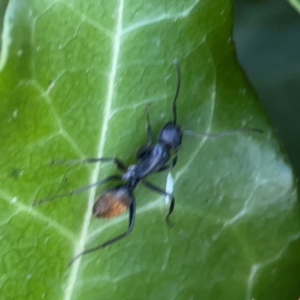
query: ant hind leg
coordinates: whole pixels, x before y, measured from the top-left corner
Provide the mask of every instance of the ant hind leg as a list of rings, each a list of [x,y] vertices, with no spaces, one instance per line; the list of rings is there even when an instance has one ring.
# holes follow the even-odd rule
[[[104,248],[120,240],[128,235],[132,232],[134,225],[135,220],[136,208],[135,200],[134,195],[132,201],[132,202],[129,208],[129,223],[127,231],[122,234],[121,234],[114,238],[109,240],[106,242],[98,246],[85,250],[77,255],[72,259],[68,265],[68,267],[76,260],[83,255],[96,251],[102,248]]]

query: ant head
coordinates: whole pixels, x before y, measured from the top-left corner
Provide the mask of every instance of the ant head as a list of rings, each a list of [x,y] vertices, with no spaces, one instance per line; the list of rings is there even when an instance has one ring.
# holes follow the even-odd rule
[[[159,133],[158,138],[159,142],[160,142],[170,147],[171,149],[176,150],[180,147],[182,140],[182,131],[180,127],[174,122],[168,122]]]
[[[93,207],[93,215],[99,218],[109,218],[121,215],[127,210],[132,202],[133,198],[129,191],[127,186],[122,185],[117,187],[110,189],[106,191],[98,198]]]

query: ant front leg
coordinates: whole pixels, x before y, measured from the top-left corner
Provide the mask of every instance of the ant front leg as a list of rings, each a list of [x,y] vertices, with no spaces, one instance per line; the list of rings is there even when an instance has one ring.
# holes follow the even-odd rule
[[[150,121],[150,104],[148,104],[147,107],[146,111],[147,119],[147,144],[141,146],[137,152],[136,157],[138,160],[146,156],[148,152],[152,149],[152,129]]]
[[[120,170],[125,171],[127,170],[124,163],[119,159],[114,157],[105,157],[101,158],[88,158],[84,159],[66,160],[53,160],[51,163],[51,165],[56,164],[72,164],[87,163],[106,162],[113,162]]]
[[[171,227],[172,225],[169,219],[169,218],[173,211],[175,206],[175,197],[169,193],[162,189],[156,186],[148,181],[144,179],[142,182],[146,186],[150,189],[157,192],[158,193],[163,194],[163,195],[171,197],[171,203],[169,209],[169,211],[166,217],[166,221],[169,226]]]

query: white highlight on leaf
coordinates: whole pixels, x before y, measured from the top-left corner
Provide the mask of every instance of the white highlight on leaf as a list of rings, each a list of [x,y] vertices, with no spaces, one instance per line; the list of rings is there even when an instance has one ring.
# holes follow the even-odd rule
[[[47,90],[46,93],[49,94],[50,92],[54,87],[56,83],[56,81],[52,81],[54,82],[50,82],[52,83],[49,85]]]
[[[183,18],[189,15],[190,13],[195,7],[199,2],[200,1],[197,1],[185,10],[176,14],[170,14],[166,13],[159,16],[155,18],[147,20],[143,20],[129,26],[123,30],[122,34],[125,35],[133,31],[141,28],[147,26],[166,20],[174,20],[178,19]]]
[[[164,257],[164,261],[161,268],[161,272],[163,272],[166,268],[168,264],[171,252],[171,248],[168,248],[166,252],[165,253]]]
[[[115,33],[113,40],[112,59],[111,65],[111,69],[108,80],[108,89],[107,96],[105,102],[103,117],[103,124],[99,139],[98,150],[96,156],[101,158],[103,155],[104,146],[106,141],[106,135],[108,128],[109,117],[110,117],[116,79],[118,61],[120,52],[122,27],[123,18],[124,0],[120,0],[118,9]],[[80,235],[79,240],[75,248],[74,256],[82,252],[85,246],[88,234],[89,224],[90,224],[92,207],[94,202],[96,188],[90,189],[87,208],[84,218],[83,224]],[[74,289],[81,260],[81,257],[75,261],[71,267],[70,275],[66,290],[66,293],[64,299],[67,300],[71,300]],[[91,176],[90,181],[91,183],[96,182],[99,174],[100,168],[100,164],[96,164]]]
[[[12,205],[13,204],[17,202],[18,198],[17,197],[13,197],[11,200]]]
[[[167,176],[166,187],[166,192],[170,194],[172,194],[174,189],[174,182],[172,174],[169,172]],[[170,196],[166,196],[165,198],[165,202],[167,205],[170,201]]]
[[[17,1],[9,1],[7,6],[6,11],[3,22],[3,29],[1,37],[1,46],[2,46],[0,50],[0,72],[3,70],[6,64],[8,57],[9,53],[9,49],[12,41],[11,34],[13,24],[12,20],[14,16],[14,6],[17,5]]]
[[[15,110],[13,113],[13,118],[17,118],[18,114],[18,110]]]

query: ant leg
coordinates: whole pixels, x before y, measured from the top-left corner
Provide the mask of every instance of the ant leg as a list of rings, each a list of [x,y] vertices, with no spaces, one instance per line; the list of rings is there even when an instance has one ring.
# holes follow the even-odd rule
[[[112,239],[111,239],[104,243],[98,246],[85,250],[77,255],[72,259],[68,265],[68,267],[76,260],[83,255],[96,251],[102,248],[104,248],[120,240],[128,235],[132,232],[134,225],[136,212],[136,208],[135,199],[133,195],[131,206],[130,204],[129,211],[129,223],[127,231]]]
[[[145,156],[147,152],[151,149],[152,139],[152,129],[150,121],[150,104],[148,104],[147,107],[146,111],[147,119],[147,144],[144,145],[139,148],[141,149],[138,150],[136,155],[137,159],[140,159]]]
[[[148,142],[147,143],[149,147],[152,143],[152,129],[150,121],[150,104],[147,104],[146,114],[147,122],[147,138]]]
[[[79,193],[83,191],[91,188],[98,185],[114,180],[122,180],[122,176],[118,175],[112,175],[102,180],[98,181],[94,183],[74,190],[70,192],[60,194],[53,196],[47,197],[40,200],[36,201],[32,203],[32,206],[36,206],[41,204],[45,202],[49,202],[62,197],[71,196],[75,194]]]
[[[142,182],[146,186],[150,189],[155,191],[161,194],[171,197],[171,203],[169,209],[169,211],[166,217],[166,221],[170,227],[172,225],[169,220],[169,218],[173,211],[175,206],[175,197],[169,193],[162,189],[156,186],[148,181],[144,179]]]
[[[117,158],[111,157],[105,157],[101,158],[88,158],[84,159],[66,160],[67,161],[61,160],[55,160],[51,161],[51,165],[56,164],[72,164],[87,163],[106,162],[113,162],[117,167],[123,171],[127,171],[126,170],[125,164],[122,161]]]

